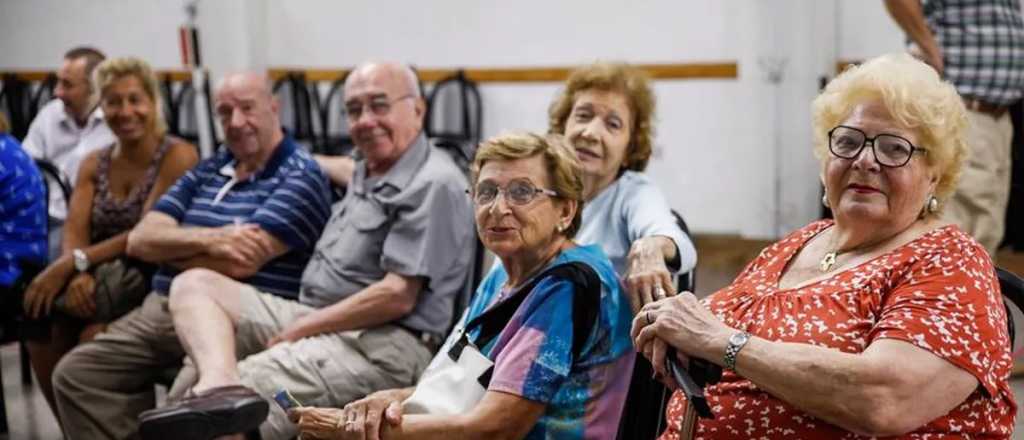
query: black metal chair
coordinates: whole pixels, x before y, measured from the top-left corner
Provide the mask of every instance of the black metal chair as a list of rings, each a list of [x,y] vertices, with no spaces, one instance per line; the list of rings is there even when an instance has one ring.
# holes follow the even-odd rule
[[[353,143],[348,131],[348,124],[343,112],[344,92],[344,85],[347,73],[329,84],[324,95],[320,94],[321,88],[315,83],[309,84],[311,104],[316,111],[319,132],[316,136],[316,141],[313,145],[312,152],[329,155],[347,155],[352,151]]]
[[[280,98],[281,106],[281,120],[284,127],[289,131],[296,141],[305,145],[312,151],[318,151],[319,136],[315,135],[313,120],[313,99],[310,87],[307,83],[305,73],[298,71],[289,73],[275,82],[272,88],[273,93]]]
[[[22,262],[22,275],[14,284],[0,295],[3,321],[0,325],[0,344],[5,344],[11,342],[17,342],[19,347],[21,382],[25,385],[32,385],[32,371],[23,328],[24,317],[20,303],[24,292],[34,277],[44,269],[45,265],[29,262]],[[42,159],[36,159],[35,163],[47,183],[45,195],[47,203],[47,211],[49,207],[49,182],[56,184],[61,191],[66,203],[70,197],[71,189],[66,175],[50,162]],[[8,422],[6,416],[6,405],[2,385],[0,385],[0,434],[8,433]]]
[[[474,157],[475,151],[481,139],[483,110],[481,96],[476,83],[466,78],[464,71],[460,70],[455,74],[436,83],[427,96],[427,111],[425,117],[425,131],[429,137],[439,144],[448,145],[448,148],[457,153],[456,158],[462,168],[468,168]]]
[[[1010,345],[1012,351],[1015,341],[1015,330],[1017,326],[1013,318],[1013,314],[1011,308],[1011,303],[1019,312],[1024,312],[1024,279],[1013,273],[1005,269],[997,267],[996,273],[1007,314],[1007,319],[1008,335],[1010,339]]]

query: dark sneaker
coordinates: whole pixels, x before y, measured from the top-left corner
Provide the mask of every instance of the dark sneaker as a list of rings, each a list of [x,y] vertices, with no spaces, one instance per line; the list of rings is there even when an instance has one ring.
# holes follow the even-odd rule
[[[249,388],[239,385],[234,385],[209,389],[198,395],[187,397],[180,401],[161,408],[145,411],[139,415],[140,426],[139,430],[141,438],[146,440],[209,439],[224,435],[249,432],[256,429],[266,419],[269,409],[267,401]]]

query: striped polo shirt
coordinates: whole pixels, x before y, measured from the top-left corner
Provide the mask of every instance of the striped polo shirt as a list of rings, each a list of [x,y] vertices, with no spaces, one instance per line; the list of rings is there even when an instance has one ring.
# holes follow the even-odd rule
[[[170,215],[184,227],[217,227],[233,224],[255,224],[291,247],[287,253],[268,262],[253,276],[239,281],[249,284],[261,291],[292,299],[298,298],[300,277],[329,215],[331,196],[329,182],[310,154],[298,148],[291,137],[286,135],[262,171],[243,181],[235,181],[234,176],[235,159],[226,148],[189,171],[154,205],[153,210]],[[172,278],[180,271],[167,265],[161,265],[153,280],[153,290],[160,294],[167,294]]]

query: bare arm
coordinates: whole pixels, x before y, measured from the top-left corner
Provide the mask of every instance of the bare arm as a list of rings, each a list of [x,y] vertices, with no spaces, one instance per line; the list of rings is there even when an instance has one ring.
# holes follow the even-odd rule
[[[351,180],[355,169],[355,162],[350,156],[330,156],[317,154],[313,156],[334,186],[346,187]]]
[[[162,212],[152,211],[147,213],[130,233],[128,238],[127,253],[132,256],[152,263],[162,263],[197,256],[208,252],[207,243],[211,242],[216,235],[216,228],[188,227],[183,227],[172,217]]]
[[[922,53],[914,54],[937,70],[941,75],[945,69],[941,50],[933,34],[929,28],[924,17],[920,0],[885,0],[885,6],[890,15],[897,24],[917,46]]]
[[[75,189],[72,193],[68,208],[68,214],[64,225],[62,243],[62,255],[70,256],[72,249],[83,248],[89,245],[90,227],[95,189],[93,180],[96,175],[99,152],[95,151],[86,156],[80,165],[75,184]]]
[[[885,339],[874,342],[861,354],[850,354],[806,344],[772,342],[755,337],[740,353],[737,363],[737,371],[773,395],[817,417],[859,434],[873,436],[885,436],[905,434],[947,413],[965,400],[978,386],[978,380],[969,373],[925,350],[900,340]]]
[[[383,425],[382,438],[388,440],[416,439],[421,440],[449,440],[453,438],[491,440],[522,439],[534,426],[546,409],[545,404],[528,400],[519,396],[500,392],[488,391],[474,409],[467,414],[454,416],[411,415],[403,417],[400,426]]]
[[[775,342],[753,336],[737,357],[737,373],[773,395],[816,417],[858,434],[873,436],[897,435],[911,431],[946,413],[964,401],[979,385],[974,375],[925,350],[900,340],[884,339],[873,342],[863,353],[853,354],[808,344]],[[727,340],[736,330],[729,328],[700,304],[692,294],[685,293],[647,306],[633,322],[638,347],[657,336],[686,355],[700,357],[722,365]],[[646,324],[648,312],[654,324]]]
[[[628,269],[624,277],[628,296],[634,313],[644,305],[663,298],[669,294],[675,293],[674,281],[666,263],[677,257],[677,250],[675,242],[666,236],[655,235],[638,239],[632,243],[627,259]]]
[[[197,267],[210,269],[236,279],[243,279],[252,276],[271,260],[287,253],[291,249],[286,244],[270,234],[257,227],[250,232],[259,236],[255,241],[261,243],[252,256],[244,254],[233,248],[217,251],[217,255],[206,253],[183,259],[170,261],[166,263],[182,271]]]
[[[383,279],[348,297],[332,305],[315,311],[299,319],[283,331],[281,335],[272,339],[268,346],[281,341],[293,341],[317,334],[367,328],[391,322],[405,316],[414,309],[419,293],[423,286],[423,278],[411,277],[388,272]]]
[[[171,145],[162,161],[156,180],[144,205],[144,212],[148,212],[160,197],[179,179],[190,169],[198,163],[199,158],[195,147],[188,143],[182,142]]]
[[[29,317],[35,318],[49,314],[53,302],[75,272],[72,261],[72,249],[87,248],[89,243],[92,202],[95,189],[93,184],[99,153],[93,152],[82,161],[76,183],[76,189],[72,194],[63,232],[62,247],[62,255],[34,278],[26,290],[23,302],[23,307]],[[124,250],[123,240],[115,236],[86,251],[91,261],[106,261]]]
[[[82,245],[67,247],[81,241],[82,228],[87,242],[90,232],[88,219],[81,226],[83,214],[86,218],[91,219],[92,202],[94,191],[93,179],[96,171],[96,153],[92,153],[80,169],[76,190],[73,194],[69,220],[75,231],[71,238],[65,231],[64,253],[69,255],[70,249],[82,248],[93,265],[108,261],[126,253],[129,231],[118,234],[108,239],[83,248]],[[143,212],[147,212],[167,189],[199,160],[194,148],[188,144],[180,144],[172,147],[163,160],[157,179],[144,204]],[[78,206],[86,203],[86,206]]]
[[[317,408],[301,408],[290,413],[291,419],[297,423],[302,434],[307,434],[314,438],[357,439],[377,440],[414,439],[479,439],[490,440],[521,439],[532,429],[547,408],[545,404],[528,400],[516,395],[493,391],[486,392],[481,400],[469,413],[452,416],[422,415],[402,415],[401,403],[411,395],[414,388],[379,391],[350,404],[343,409]]]

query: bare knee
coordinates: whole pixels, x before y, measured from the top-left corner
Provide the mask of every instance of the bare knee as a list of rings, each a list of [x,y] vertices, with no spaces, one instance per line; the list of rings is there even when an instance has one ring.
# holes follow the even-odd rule
[[[210,298],[212,293],[220,290],[218,286],[223,285],[228,278],[212,270],[201,268],[193,268],[185,271],[177,275],[173,280],[169,289],[169,307],[172,313],[192,305],[198,301],[202,301]]]

